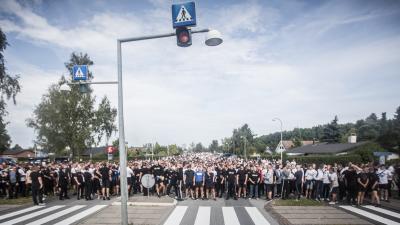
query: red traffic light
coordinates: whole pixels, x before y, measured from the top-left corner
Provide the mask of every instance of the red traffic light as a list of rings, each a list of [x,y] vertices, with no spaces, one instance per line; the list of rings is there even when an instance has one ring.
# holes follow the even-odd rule
[[[187,47],[191,45],[192,44],[191,37],[191,30],[186,27],[178,27],[176,30],[177,41],[177,45],[181,47]]]

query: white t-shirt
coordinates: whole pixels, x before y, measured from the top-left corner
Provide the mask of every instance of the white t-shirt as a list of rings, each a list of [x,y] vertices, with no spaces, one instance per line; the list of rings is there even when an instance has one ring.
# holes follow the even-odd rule
[[[386,170],[380,170],[380,168],[377,172],[377,174],[379,178],[379,184],[388,184],[388,177],[390,176],[390,172],[389,171],[385,169]]]
[[[25,182],[26,180],[26,176],[25,171],[21,168],[19,168],[18,172],[20,175],[20,180],[21,182]]]
[[[274,172],[273,170],[266,170],[264,174],[264,183],[267,184],[273,184],[273,180]]]
[[[133,176],[134,175],[133,170],[129,167],[127,167],[127,178],[129,178]]]
[[[331,183],[329,179],[329,175],[328,171],[324,171],[323,174],[323,179],[322,179],[324,184],[328,184]]]
[[[313,180],[315,177],[317,173],[315,169],[308,169],[306,172],[305,176],[306,180]]]
[[[322,181],[323,179],[324,174],[323,170],[319,169],[318,170],[315,176],[315,180],[317,180]]]
[[[338,178],[336,172],[335,172],[331,174],[330,173],[330,178],[332,186],[333,187],[337,187],[339,186],[338,182]]]

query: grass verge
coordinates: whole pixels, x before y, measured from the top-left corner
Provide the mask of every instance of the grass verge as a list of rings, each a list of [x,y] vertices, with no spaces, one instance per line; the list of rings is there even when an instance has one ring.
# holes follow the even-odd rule
[[[30,197],[19,197],[21,198],[13,199],[15,198],[11,199],[1,199],[0,201],[0,205],[21,205],[25,204],[32,203],[32,198]]]

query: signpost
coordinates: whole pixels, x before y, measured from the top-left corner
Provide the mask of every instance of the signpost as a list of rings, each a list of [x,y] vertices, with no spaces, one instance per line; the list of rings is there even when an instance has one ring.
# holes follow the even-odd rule
[[[173,28],[181,27],[196,26],[196,20],[195,3],[193,2],[186,2],[188,3],[174,4],[172,6],[172,18]]]
[[[82,80],[85,81],[88,79],[88,66],[86,65],[74,65],[73,68],[73,80],[78,81]]]
[[[153,175],[149,174],[144,174],[146,175],[143,175],[141,179],[141,184],[142,182],[143,187],[147,188],[147,195],[149,199],[149,189],[153,187],[155,183],[155,180]]]

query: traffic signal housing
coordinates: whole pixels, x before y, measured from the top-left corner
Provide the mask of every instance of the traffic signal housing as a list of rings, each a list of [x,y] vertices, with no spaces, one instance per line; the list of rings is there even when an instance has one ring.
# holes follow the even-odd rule
[[[177,45],[181,47],[188,47],[192,45],[191,31],[190,28],[184,27],[179,27],[177,28],[176,29]]]
[[[79,84],[79,89],[81,93],[88,93],[89,91],[89,84]]]

